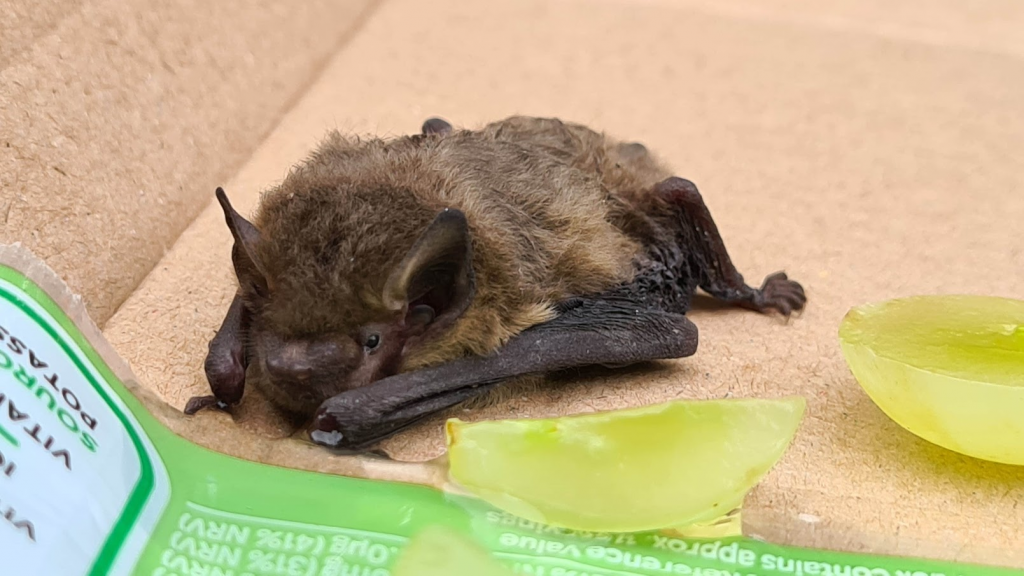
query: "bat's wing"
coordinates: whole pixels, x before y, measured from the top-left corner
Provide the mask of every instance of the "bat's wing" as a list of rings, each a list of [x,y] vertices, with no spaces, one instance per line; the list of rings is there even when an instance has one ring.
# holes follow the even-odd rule
[[[248,321],[248,314],[240,296],[235,295],[219,330],[209,344],[209,348],[204,367],[213,395],[191,398],[183,411],[187,414],[193,414],[208,407],[216,405],[225,408],[241,401],[244,391],[246,368],[246,353],[244,343]]]
[[[693,354],[697,347],[697,328],[685,316],[650,307],[643,300],[624,297],[577,299],[556,319],[526,330],[491,356],[465,358],[435,367],[389,377],[367,386],[342,393],[325,401],[314,418],[312,439],[319,444],[345,450],[363,449],[432,414],[462,402],[516,376],[551,372],[574,367],[602,364],[630,364],[653,360],[685,357]]]

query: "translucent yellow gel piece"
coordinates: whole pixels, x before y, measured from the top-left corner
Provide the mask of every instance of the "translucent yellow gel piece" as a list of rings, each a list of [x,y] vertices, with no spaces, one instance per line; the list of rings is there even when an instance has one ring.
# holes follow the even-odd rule
[[[739,399],[704,401],[679,401],[632,409],[537,420],[488,421],[469,424],[455,419],[447,423],[451,477],[461,486],[495,506],[524,518],[570,529],[611,532],[630,532],[679,527],[714,520],[740,506],[746,494],[771,468],[788,447],[800,423],[806,402],[800,397],[776,399]]]
[[[948,449],[982,459],[1024,466],[1024,300],[977,296],[919,296],[860,306],[850,311],[842,323],[839,334],[843,352],[853,373],[872,400],[893,420],[914,434]]]

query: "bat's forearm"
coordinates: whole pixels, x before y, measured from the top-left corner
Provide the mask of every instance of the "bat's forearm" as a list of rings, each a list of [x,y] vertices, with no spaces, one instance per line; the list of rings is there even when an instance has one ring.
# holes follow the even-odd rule
[[[695,352],[697,344],[697,329],[685,316],[647,309],[638,309],[634,302],[587,300],[554,320],[527,330],[490,356],[466,358],[438,366],[387,378],[365,387],[343,393],[328,400],[321,406],[314,420],[313,441],[338,448],[359,449],[373,443],[429,415],[467,400],[506,380],[522,375],[552,372],[574,367],[598,364],[630,364],[644,361],[689,356]]]

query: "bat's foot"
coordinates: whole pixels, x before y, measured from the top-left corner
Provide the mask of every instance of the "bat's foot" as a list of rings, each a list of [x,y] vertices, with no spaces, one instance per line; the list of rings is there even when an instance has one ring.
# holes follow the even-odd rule
[[[228,405],[218,400],[216,396],[210,395],[208,396],[199,396],[191,398],[187,403],[183,411],[187,415],[193,415],[202,410],[213,407],[227,411]]]
[[[679,219],[676,225],[681,227],[683,241],[689,243],[688,248],[701,257],[703,269],[697,271],[704,276],[699,286],[719,300],[760,312],[775,310],[785,316],[804,308],[807,300],[803,287],[798,283],[789,279],[785,273],[781,272],[767,276],[759,290],[748,286],[733,264],[715,223],[696,186],[688,180],[677,177],[670,177],[658,183],[654,189],[655,193],[675,208]]]
[[[779,272],[766,277],[761,287],[757,292],[752,304],[755,309],[761,312],[766,312],[772,309],[776,310],[785,316],[789,316],[792,312],[802,310],[806,304],[807,300],[803,287],[797,282],[789,279],[784,272]]]

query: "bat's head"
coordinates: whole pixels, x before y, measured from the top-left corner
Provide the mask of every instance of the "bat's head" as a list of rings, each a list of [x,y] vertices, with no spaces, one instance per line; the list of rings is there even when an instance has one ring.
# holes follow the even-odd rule
[[[470,305],[475,289],[469,229],[464,214],[452,208],[430,213],[408,202],[409,195],[379,190],[348,194],[320,188],[266,196],[254,225],[234,211],[222,189],[216,193],[235,241],[232,259],[249,320],[247,328],[248,378],[282,409],[300,416],[310,416],[326,398],[399,372],[406,357],[448,330]]]

